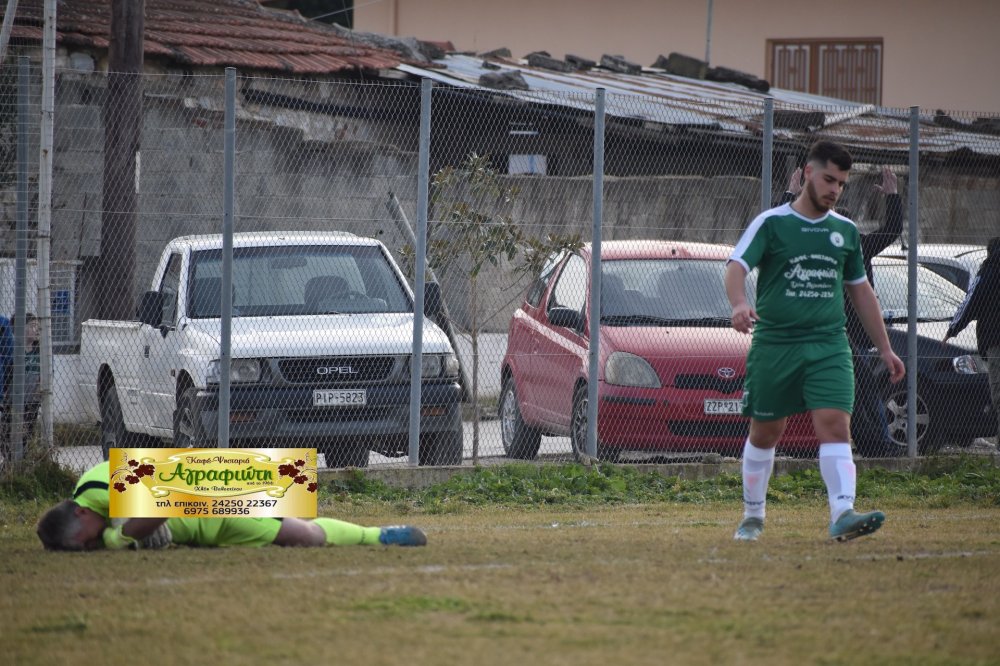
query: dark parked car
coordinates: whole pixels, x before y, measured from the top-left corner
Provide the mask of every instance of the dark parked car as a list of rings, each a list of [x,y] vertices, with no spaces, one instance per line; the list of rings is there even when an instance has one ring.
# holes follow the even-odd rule
[[[986,248],[982,245],[950,244],[922,244],[917,245],[917,263],[949,280],[964,290],[968,290],[971,277],[975,275],[986,256]],[[892,245],[877,256],[891,258],[908,259],[908,248],[904,245]]]
[[[921,265],[917,271],[917,391],[916,434],[920,452],[932,452],[944,444],[967,444],[976,437],[994,435],[997,421],[990,398],[986,363],[976,352],[974,323],[947,344],[941,342],[949,323],[965,295],[963,290],[935,272]],[[907,265],[905,261],[876,257],[873,261],[873,277],[893,349],[905,362],[907,355]],[[906,450],[907,416],[906,379],[894,386],[885,383],[884,394],[889,432],[895,450],[867,452],[902,456]],[[878,362],[877,356],[869,354],[857,358],[856,362]],[[880,363],[874,372],[885,374]]]

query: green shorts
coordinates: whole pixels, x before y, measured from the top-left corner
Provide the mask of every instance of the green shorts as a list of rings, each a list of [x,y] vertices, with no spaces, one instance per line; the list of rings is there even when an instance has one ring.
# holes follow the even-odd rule
[[[747,358],[747,367],[742,410],[744,415],[762,421],[774,420],[805,411],[821,408],[833,408],[852,414],[854,401],[854,379],[852,354],[846,335],[828,342],[790,343],[752,343]]]
[[[260,547],[273,544],[282,524],[280,519],[269,517],[254,518],[248,517],[233,517],[231,518],[170,518],[167,522],[172,534],[172,542],[176,544],[217,547],[238,546]]]

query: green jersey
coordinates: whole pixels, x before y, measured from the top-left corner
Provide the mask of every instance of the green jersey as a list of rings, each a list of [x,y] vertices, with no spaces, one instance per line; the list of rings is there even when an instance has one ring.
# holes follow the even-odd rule
[[[867,280],[858,229],[852,221],[832,211],[818,219],[809,219],[794,211],[789,203],[761,213],[746,229],[730,257],[730,261],[737,261],[748,271],[758,268],[756,308],[759,319],[755,326],[754,339],[763,342],[817,342],[845,332],[843,283],[857,284]]]
[[[109,491],[110,469],[108,461],[104,461],[88,470],[80,477],[74,489],[73,500],[78,505],[91,510],[97,513],[106,519],[109,517],[109,503],[110,498]]]

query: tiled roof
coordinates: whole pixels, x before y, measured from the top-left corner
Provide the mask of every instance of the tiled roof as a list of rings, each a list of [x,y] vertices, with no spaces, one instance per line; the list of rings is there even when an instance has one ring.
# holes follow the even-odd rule
[[[144,56],[193,67],[232,67],[304,75],[330,74],[350,70],[373,70],[393,68],[401,62],[400,56],[393,51],[352,43],[321,23],[304,21],[298,14],[264,8],[255,0],[145,0],[144,32]],[[111,18],[111,0],[59,0],[57,11],[57,40],[59,44],[71,48],[107,49]],[[43,0],[20,0],[11,43],[39,43],[42,37]]]

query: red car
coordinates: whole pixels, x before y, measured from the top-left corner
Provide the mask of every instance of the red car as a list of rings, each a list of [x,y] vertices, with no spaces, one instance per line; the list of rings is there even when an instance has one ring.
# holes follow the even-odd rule
[[[740,453],[750,422],[740,412],[746,357],[751,338],[730,328],[730,306],[722,283],[726,261],[732,250],[731,246],[696,243],[642,240],[601,242],[602,296],[598,375],[598,458],[613,460],[623,451]],[[507,350],[501,368],[502,385],[499,410],[503,443],[508,458],[532,459],[538,454],[541,435],[570,436],[575,456],[586,450],[591,246],[552,259],[527,290],[523,302],[510,321]],[[778,450],[815,454],[818,446],[808,415],[795,415],[790,420]]]

